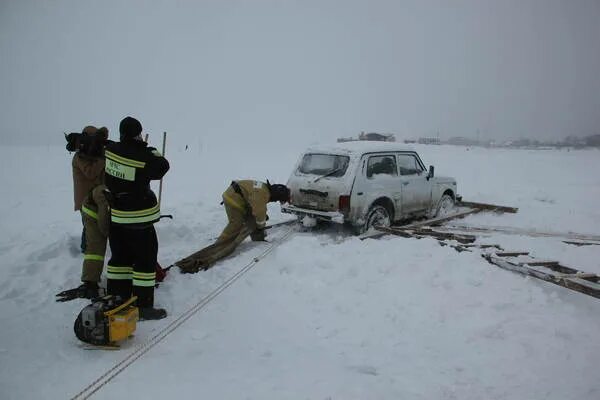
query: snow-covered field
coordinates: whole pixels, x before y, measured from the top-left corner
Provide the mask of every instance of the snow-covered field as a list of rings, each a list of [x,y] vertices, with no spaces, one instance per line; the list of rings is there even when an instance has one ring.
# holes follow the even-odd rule
[[[600,300],[489,265],[477,253],[459,253],[430,239],[415,240],[391,237],[363,241],[333,228],[315,232],[297,231],[233,285],[94,394],[94,398],[343,399],[600,399],[600,380],[597,365],[600,354]],[[3,278],[0,282],[0,399],[59,399],[72,397],[228,279],[269,245],[244,243],[235,255],[202,274],[182,275],[174,270],[156,292],[156,303],[169,311],[167,320],[140,322],[135,337],[119,351],[84,351],[71,330],[76,315],[87,302],[54,303],[55,292],[78,285],[82,258],[78,252],[81,217],[72,211],[70,156],[59,147],[0,147],[0,186],[2,190],[0,245]],[[513,227],[546,232],[600,234],[600,151],[535,151],[433,146],[416,146],[426,164],[435,164],[437,174],[455,176],[464,199],[519,207],[519,214],[479,214],[460,221],[473,226]],[[219,197],[232,179],[251,178],[285,182],[305,143],[230,144],[197,141],[187,151],[175,138],[166,150],[172,166],[164,182],[163,211],[175,217],[158,223],[160,261],[164,266],[206,245],[218,235],[226,220]],[[500,244],[507,249],[528,250],[540,258],[557,260],[585,271],[600,273],[600,246],[574,247],[559,239],[495,234],[482,237],[481,241]],[[275,205],[270,205],[271,223],[287,219]],[[270,231],[272,238],[284,234],[286,227]]]

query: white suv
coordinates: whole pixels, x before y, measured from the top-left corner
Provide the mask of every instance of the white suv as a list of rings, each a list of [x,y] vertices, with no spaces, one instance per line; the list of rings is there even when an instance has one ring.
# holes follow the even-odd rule
[[[432,217],[451,209],[457,199],[457,188],[455,178],[434,177],[434,167],[430,166],[428,172],[414,148],[396,143],[382,142],[355,141],[342,143],[329,147],[310,147],[300,158],[287,184],[291,191],[291,204],[282,207],[283,212],[295,214],[306,220],[316,219],[349,224],[360,233],[375,225],[388,226],[397,221],[422,216]]]

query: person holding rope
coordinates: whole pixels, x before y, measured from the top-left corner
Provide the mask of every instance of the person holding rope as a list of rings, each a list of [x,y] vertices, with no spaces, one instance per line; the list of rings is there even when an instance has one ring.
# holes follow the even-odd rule
[[[162,319],[168,315],[165,309],[154,308],[154,290],[156,279],[158,244],[157,236],[153,224],[160,219],[160,207],[156,197],[150,187],[150,180],[160,180],[169,170],[169,163],[154,147],[148,147],[146,142],[142,139],[142,125],[136,118],[126,117],[119,123],[120,142],[107,145],[105,152],[105,184],[109,193],[111,210],[111,222],[109,232],[109,240],[112,256],[107,265],[107,294],[122,296],[124,300],[136,295],[140,320],[149,320]]]
[[[206,270],[213,266],[215,262],[231,254],[249,235],[253,241],[265,241],[266,236],[265,227],[267,217],[267,203],[278,201],[282,203],[289,202],[290,196],[290,189],[284,185],[251,180],[240,180],[232,182],[222,196],[228,223],[218,238],[215,243],[175,263],[183,273],[195,273],[201,270]]]

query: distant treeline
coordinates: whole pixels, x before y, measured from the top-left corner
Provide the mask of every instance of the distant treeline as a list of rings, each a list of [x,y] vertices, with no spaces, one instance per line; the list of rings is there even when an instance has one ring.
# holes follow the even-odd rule
[[[575,147],[579,148],[590,147],[600,147],[600,134],[599,134],[582,137],[569,136],[560,141],[542,141],[534,139],[528,139],[526,138],[514,140],[501,141],[489,140],[479,140],[463,137],[454,137],[440,143],[456,145],[471,146],[502,147]]]

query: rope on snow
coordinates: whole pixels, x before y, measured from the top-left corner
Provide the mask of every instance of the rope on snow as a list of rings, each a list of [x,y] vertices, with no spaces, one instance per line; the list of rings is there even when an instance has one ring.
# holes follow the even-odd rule
[[[111,368],[74,396],[70,400],[83,399],[87,399],[108,383],[129,366],[161,341],[226,289],[281,244],[294,232],[296,226],[292,226],[278,239],[274,242],[258,256],[254,258],[247,264],[218,287],[190,308],[151,338],[140,345],[126,357]]]

